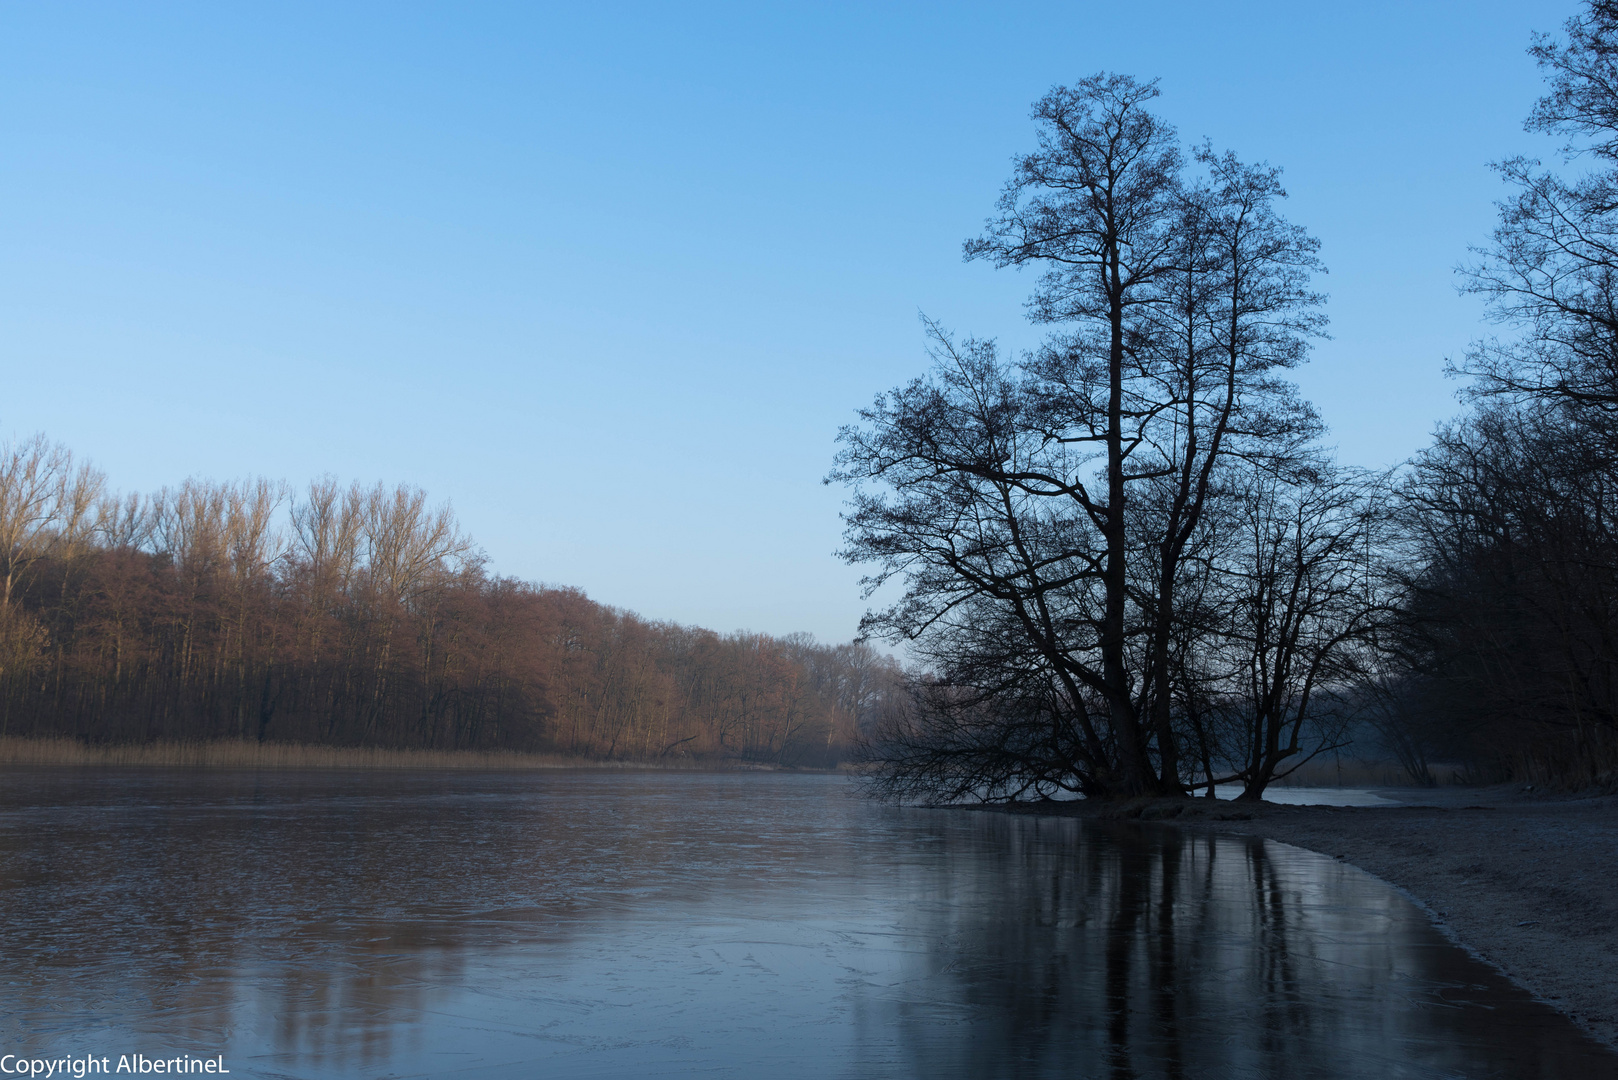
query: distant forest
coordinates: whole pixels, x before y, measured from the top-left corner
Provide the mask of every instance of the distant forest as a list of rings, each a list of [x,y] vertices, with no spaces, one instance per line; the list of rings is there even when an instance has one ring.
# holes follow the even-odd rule
[[[806,636],[728,634],[647,620],[591,602],[583,593],[492,576],[448,509],[431,506],[420,490],[319,481],[295,497],[279,482],[188,482],[150,497],[113,495],[101,474],[40,435],[0,450],[0,736],[63,736],[98,743],[232,739],[352,746],[545,752],[609,760],[747,762],[808,766],[834,765],[884,708],[903,707],[903,682],[896,662],[861,644],[821,645]]]

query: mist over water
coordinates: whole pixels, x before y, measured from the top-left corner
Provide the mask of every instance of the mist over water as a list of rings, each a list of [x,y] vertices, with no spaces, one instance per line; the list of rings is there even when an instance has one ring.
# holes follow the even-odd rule
[[[854,797],[845,778],[820,775],[632,773],[295,773],[37,770],[0,775],[0,1054],[223,1054],[233,1076],[704,1077],[1610,1077],[1618,1059],[1446,941],[1398,893],[1350,866],[1278,844],[1154,827],[882,807]]]

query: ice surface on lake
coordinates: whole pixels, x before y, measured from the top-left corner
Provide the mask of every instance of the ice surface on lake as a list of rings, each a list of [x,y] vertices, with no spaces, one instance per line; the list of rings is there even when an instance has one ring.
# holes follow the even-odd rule
[[[513,773],[78,771],[0,772],[0,1052],[44,1056],[222,1054],[233,1077],[804,1078],[967,1080],[1105,1077],[1257,1077],[1374,1080],[1457,1076],[1571,1080],[1618,1075],[1618,1060],[1448,942],[1397,892],[1342,862],[1262,840],[1127,823],[877,806],[854,796],[846,779],[821,775],[573,772]]]

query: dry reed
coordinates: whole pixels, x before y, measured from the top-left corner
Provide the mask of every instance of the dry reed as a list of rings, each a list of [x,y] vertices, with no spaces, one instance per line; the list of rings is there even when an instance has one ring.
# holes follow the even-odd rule
[[[670,763],[608,762],[560,756],[503,751],[433,750],[343,747],[236,740],[95,745],[71,739],[0,737],[0,766],[148,766],[281,769],[435,769],[516,770],[588,767],[605,768],[668,768]],[[672,767],[701,767],[691,763],[678,763]]]

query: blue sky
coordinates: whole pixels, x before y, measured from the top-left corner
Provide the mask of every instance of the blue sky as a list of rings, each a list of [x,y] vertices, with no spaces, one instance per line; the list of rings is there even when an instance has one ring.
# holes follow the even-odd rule
[[[1106,69],[1162,79],[1160,110],[1184,135],[1285,167],[1292,218],[1322,238],[1334,335],[1300,377],[1348,463],[1382,466],[1409,456],[1456,406],[1441,366],[1483,330],[1477,301],[1456,295],[1453,267],[1489,234],[1500,189],[1488,161],[1552,148],[1520,127],[1541,83],[1526,50],[1531,29],[1557,30],[1573,3],[1355,4],[530,5],[526,4],[0,5],[0,433],[44,431],[97,462],[120,490],[150,490],[191,476],[409,480],[452,502],[499,572],[583,588],[594,598],[663,620],[847,639],[862,610],[856,571],[837,562],[842,492],[822,486],[837,428],[874,395],[926,366],[917,312],[1017,348],[1036,339],[1020,313],[1032,278],[959,258],[1031,133],[1027,106],[1052,85]]]

